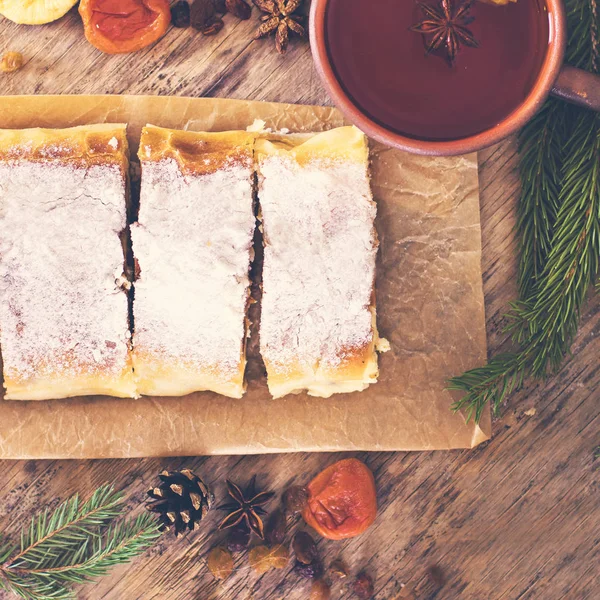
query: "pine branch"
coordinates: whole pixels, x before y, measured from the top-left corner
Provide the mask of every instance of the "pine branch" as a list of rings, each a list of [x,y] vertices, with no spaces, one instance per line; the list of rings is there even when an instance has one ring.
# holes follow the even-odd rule
[[[144,514],[136,519],[117,523],[116,519],[122,515],[124,510],[122,494],[114,492],[112,487],[105,485],[98,489],[87,502],[81,505],[76,495],[62,504],[50,515],[47,511],[32,519],[30,527],[22,532],[20,548],[16,550],[8,545],[0,547],[0,588],[5,589],[26,600],[70,600],[75,598],[71,585],[84,583],[105,575],[112,566],[127,562],[143,552],[161,535],[156,522],[151,515]]]
[[[526,301],[511,303],[512,311],[507,315],[508,325],[505,330],[511,333],[515,343],[531,346],[532,340],[539,351],[531,350],[535,356],[534,375],[543,376],[549,367],[556,368],[562,359],[568,352],[578,327],[580,310],[588,290],[596,280],[600,251],[600,118],[597,113],[582,111],[576,115],[574,130],[566,144],[566,148],[573,148],[571,154],[564,159],[565,176],[559,196],[560,207],[551,244],[551,249],[540,278],[540,290]]]
[[[0,578],[0,584],[8,591],[25,600],[76,600],[76,596],[74,591],[58,583],[37,578],[24,579],[14,574],[8,574],[4,579]]]
[[[121,514],[122,508],[122,494],[113,492],[113,486],[105,485],[97,489],[89,500],[81,505],[77,495],[64,502],[50,516],[47,510],[32,520],[29,529],[22,532],[20,552],[9,561],[12,568],[33,568],[41,566],[52,566],[62,560],[71,553],[78,550],[89,537],[98,535],[101,527]]]
[[[527,367],[520,355],[513,353],[505,353],[492,358],[485,366],[476,368],[466,372],[461,376],[450,379],[448,389],[462,391],[466,394],[451,407],[455,411],[464,410],[467,422],[474,418],[475,422],[479,422],[486,404],[490,403],[494,412],[497,413],[501,404],[510,393],[521,386],[527,371]]]
[[[574,130],[565,145],[572,150],[564,165],[565,175],[559,196],[559,208],[546,264],[537,284],[537,291],[528,300],[512,304],[508,328],[513,334],[513,340],[522,345],[516,353],[500,355],[490,360],[486,366],[474,369],[450,380],[449,388],[466,392],[464,397],[453,405],[453,410],[466,410],[467,420],[473,416],[478,421],[486,404],[491,403],[495,413],[510,393],[521,386],[525,376],[544,377],[549,369],[556,369],[568,353],[579,324],[580,312],[588,290],[595,282],[599,271],[600,249],[600,115],[586,111],[577,113]]]
[[[533,375],[544,376],[549,368],[556,369],[568,352],[578,328],[580,312],[588,290],[596,282],[600,253],[600,115],[582,110],[578,115],[574,131],[567,145],[572,150],[564,165],[566,175],[560,195],[560,206],[550,252],[536,301],[525,316],[533,333]]]
[[[542,272],[550,251],[551,239],[559,203],[558,199],[564,149],[562,145],[566,123],[564,107],[558,100],[549,100],[539,113],[524,127],[519,136],[520,172],[522,191],[518,209],[518,221],[517,226],[520,242],[520,255],[518,281],[520,298],[528,298],[533,292],[537,281]]]
[[[598,72],[598,50],[597,46],[598,38],[598,14],[594,14],[594,10],[598,8],[593,0],[565,0],[568,29],[568,44],[566,50],[566,62],[571,65],[592,72]]]
[[[13,569],[22,577],[33,577],[51,580],[65,584],[80,584],[105,575],[112,566],[129,561],[149,548],[161,534],[158,530],[158,525],[152,515],[144,514],[133,521],[128,521],[112,526],[100,537],[93,538],[89,544],[84,544],[81,552],[73,556],[72,561],[51,567],[23,568]]]
[[[521,236],[521,258],[519,268],[520,300],[511,304],[507,329],[517,347],[514,353],[503,354],[491,359],[487,365],[467,372],[450,380],[450,388],[465,391],[464,397],[453,406],[454,410],[465,409],[468,417],[479,418],[486,404],[491,402],[496,412],[500,403],[531,374],[542,377],[558,366],[569,350],[578,327],[581,308],[588,290],[596,282],[596,289],[600,291],[597,280],[600,255],[600,115],[551,100],[521,134],[521,175],[523,191],[519,207],[518,229]],[[570,64],[596,73],[600,70],[600,46],[598,35],[600,20],[597,3],[593,0],[566,0],[569,34],[567,59]]]

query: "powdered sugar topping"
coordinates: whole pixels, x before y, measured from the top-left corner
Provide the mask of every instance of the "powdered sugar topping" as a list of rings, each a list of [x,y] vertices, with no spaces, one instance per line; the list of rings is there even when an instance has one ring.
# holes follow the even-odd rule
[[[288,157],[268,156],[259,163],[259,193],[266,245],[263,272],[263,291],[261,325],[261,352],[268,366],[279,373],[299,367],[310,373],[320,367],[336,367],[351,351],[363,348],[373,340],[372,314],[369,309],[373,287],[377,246],[373,226],[376,208],[371,196],[366,165],[348,161],[328,161],[314,160],[302,166]]]
[[[233,162],[212,173],[200,175],[183,174],[175,160],[165,159],[158,162],[143,161],[139,222],[132,226],[133,250],[142,272],[135,286],[134,312],[135,324],[134,343],[136,355],[141,352],[166,368],[173,366],[185,368],[199,374],[209,373],[225,383],[238,374],[242,363],[242,347],[249,280],[248,275],[255,221],[252,204],[252,165]]]
[[[0,163],[0,303],[1,339],[5,378],[21,382],[48,377],[75,378],[81,374],[118,377],[127,366],[128,348],[127,298],[114,281],[123,271],[123,253],[119,234],[126,227],[125,204],[125,179],[118,165],[99,165],[82,168],[51,162],[29,162],[24,160]]]

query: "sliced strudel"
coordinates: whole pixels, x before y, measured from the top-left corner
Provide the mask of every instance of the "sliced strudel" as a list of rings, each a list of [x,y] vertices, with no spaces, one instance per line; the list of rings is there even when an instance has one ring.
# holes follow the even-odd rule
[[[344,127],[315,135],[274,136],[256,141],[260,205],[264,237],[263,291],[260,334],[261,351],[267,370],[269,388],[274,398],[305,390],[311,395],[327,397],[334,393],[363,390],[377,379],[378,369],[375,348],[379,340],[376,327],[374,288],[375,263],[378,244],[374,227],[376,207],[371,194],[368,171],[368,146],[365,136],[354,127]]]
[[[61,130],[0,130],[0,337],[7,399],[38,400],[89,394],[105,394],[122,397],[135,396],[135,391],[129,345],[128,309],[126,293],[121,289],[124,257],[120,236],[125,228],[128,159],[125,125],[94,125]]]
[[[209,390],[232,397],[241,397],[244,391],[246,311],[249,300],[249,270],[255,221],[253,206],[253,135],[244,132],[196,133],[147,127],[143,130],[139,153],[142,169],[142,177],[139,218],[132,228],[133,249],[138,268],[134,297],[134,368],[140,393],[148,395],[183,395],[194,391]]]

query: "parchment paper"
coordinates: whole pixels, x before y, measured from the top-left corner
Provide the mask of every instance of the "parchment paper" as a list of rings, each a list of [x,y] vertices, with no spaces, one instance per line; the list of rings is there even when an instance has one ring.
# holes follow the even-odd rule
[[[486,411],[480,425],[466,424],[463,415],[449,411],[454,397],[444,389],[447,378],[486,361],[486,341],[480,260],[481,248],[476,155],[452,158],[416,157],[372,143],[372,186],[378,206],[377,229],[381,240],[376,287],[379,330],[390,341],[392,350],[380,356],[380,381],[365,391],[322,399],[299,395],[273,400],[268,396],[255,335],[249,347],[249,387],[244,399],[236,400],[201,392],[178,398],[145,398],[134,400],[92,397],[42,402],[0,402],[0,458],[79,458],[262,453],[304,451],[368,450],[425,450],[472,447],[490,437],[490,415]],[[339,112],[330,108],[228,100],[130,96],[34,96],[0,98],[0,128],[61,127],[101,122],[128,122],[131,148],[136,151],[142,125],[149,123],[165,127],[200,130],[244,129],[259,117],[271,128],[298,131],[319,131],[345,123]]]

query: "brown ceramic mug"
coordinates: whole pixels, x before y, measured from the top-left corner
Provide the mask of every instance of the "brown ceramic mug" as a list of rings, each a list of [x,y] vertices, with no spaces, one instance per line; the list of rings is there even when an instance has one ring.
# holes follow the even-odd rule
[[[343,88],[334,72],[329,56],[326,43],[326,11],[329,0],[312,0],[310,14],[310,37],[312,54],[318,72],[333,101],[349,120],[371,137],[387,145],[414,153],[426,155],[455,155],[476,151],[489,146],[516,132],[526,124],[540,108],[549,94],[595,110],[600,110],[600,77],[563,64],[566,42],[566,16],[562,0],[545,0],[549,23],[549,35],[548,50],[534,85],[525,100],[509,115],[493,127],[477,134],[455,140],[433,141],[412,138],[393,131],[376,122],[355,105]]]

